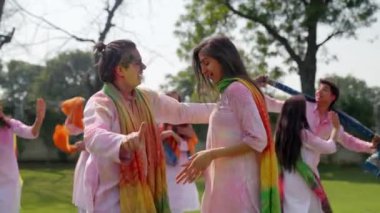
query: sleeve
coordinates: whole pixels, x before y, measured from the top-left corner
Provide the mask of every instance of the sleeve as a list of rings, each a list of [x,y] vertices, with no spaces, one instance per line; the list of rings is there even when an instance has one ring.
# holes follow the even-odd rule
[[[181,103],[174,99],[164,94],[155,92],[150,90],[145,90],[146,94],[151,98],[152,109],[156,119],[156,122],[161,123],[179,124],[188,123],[193,123],[191,124],[200,123],[208,123],[211,112],[215,108],[216,104],[212,103]]]
[[[86,105],[84,112],[84,141],[85,141],[87,150],[91,153],[98,156],[109,159],[117,163],[120,163],[120,148],[123,142],[128,139],[128,135],[125,135],[111,131],[112,124],[115,119],[116,109],[111,100],[105,97],[95,97],[90,99]]]
[[[343,146],[348,149],[355,152],[359,152],[372,154],[374,151],[375,150],[371,148],[372,144],[372,143],[364,141],[360,139],[355,137],[348,133],[344,131],[343,127],[341,127],[339,132],[338,135],[338,142]]]
[[[285,101],[275,99],[267,95],[263,95],[265,96],[265,101],[267,106],[268,112],[279,113],[281,112],[284,102]]]
[[[38,137],[38,135],[33,135],[32,130],[32,126],[25,125],[25,124],[20,121],[19,121],[15,119],[9,119],[9,122],[12,130],[17,136],[28,139],[34,139]]]
[[[302,140],[304,144],[305,145],[315,151],[321,154],[330,154],[336,152],[336,145],[335,143],[332,139],[324,140],[314,134],[309,130],[303,129],[301,135],[302,133]]]
[[[242,142],[247,144],[255,150],[262,153],[268,142],[266,141],[268,140],[265,129],[256,104],[249,89],[242,84],[237,82],[233,82],[225,91],[232,111],[236,114],[238,120],[241,124],[243,135]]]

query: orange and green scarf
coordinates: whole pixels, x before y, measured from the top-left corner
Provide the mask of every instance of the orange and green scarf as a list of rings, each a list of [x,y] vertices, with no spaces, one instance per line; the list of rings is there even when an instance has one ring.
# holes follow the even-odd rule
[[[165,153],[166,163],[171,166],[176,166],[180,157],[180,153],[181,153],[179,145],[172,135],[163,141],[163,143]],[[186,140],[188,148],[188,152],[187,153],[188,157],[192,156],[195,152],[196,145],[198,142],[198,138],[196,134],[193,134],[190,138],[182,137],[187,139]],[[159,130],[161,132],[170,129],[174,130],[173,125],[165,124],[161,124]],[[184,125],[191,125],[189,124],[181,124]],[[178,125],[176,126],[180,126],[182,125]]]
[[[322,211],[325,213],[331,213],[333,212],[328,199],[327,194],[324,189],[320,179],[313,171],[303,160],[299,159],[298,159],[295,166],[295,170],[302,178],[308,186],[314,193],[317,196],[321,203]],[[282,202],[284,198],[284,178],[283,169],[281,169],[280,174],[280,181],[281,197]]]
[[[217,87],[220,92],[223,92],[232,82],[237,81],[243,84],[249,89],[256,104],[261,118],[263,122],[266,132],[268,140],[268,144],[263,151],[260,156],[260,195],[261,213],[280,213],[281,211],[280,195],[279,190],[279,175],[276,155],[274,142],[272,136],[269,117],[266,106],[265,100],[258,88],[250,82],[246,80],[239,78],[230,78],[228,79],[224,79],[217,83]]]
[[[136,104],[137,108],[135,110],[128,108],[125,100],[119,91],[111,84],[106,83],[103,88],[103,92],[110,97],[116,106],[119,117],[120,126],[122,134],[128,134],[138,130],[142,122],[146,122],[148,126],[144,139],[141,143],[144,143],[144,148],[133,152],[131,159],[128,163],[121,163],[120,168],[120,180],[119,184],[120,190],[120,213],[163,213],[170,212],[168,203],[165,167],[165,163],[162,146],[147,97],[139,89],[135,89],[136,99]]]

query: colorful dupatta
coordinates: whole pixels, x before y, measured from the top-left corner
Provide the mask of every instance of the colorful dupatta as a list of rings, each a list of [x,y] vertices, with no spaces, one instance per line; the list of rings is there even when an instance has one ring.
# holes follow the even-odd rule
[[[169,137],[163,141],[163,146],[164,146],[166,162],[168,165],[175,166],[176,166],[181,153],[178,142],[171,136]],[[193,156],[191,155],[195,154],[196,145],[198,142],[198,138],[196,134],[194,133],[191,137],[186,139],[187,144],[188,148],[188,152],[187,153],[188,157]],[[173,127],[174,125],[165,124],[161,124],[163,125],[160,125],[160,132],[162,132],[166,130],[171,129],[174,131]],[[175,125],[177,126],[182,126],[180,125]],[[184,124],[187,125],[191,125],[189,124]]]
[[[256,104],[261,118],[267,134],[268,142],[267,146],[263,150],[260,155],[260,205],[261,203],[260,212],[263,213],[281,213],[281,207],[279,189],[279,182],[278,178],[279,176],[278,170],[277,159],[275,152],[275,147],[271,131],[269,116],[267,110],[265,100],[258,88],[257,88],[250,82],[246,80],[239,78],[231,78],[229,79],[224,79],[217,83],[217,87],[220,92],[223,92],[232,82],[237,81],[243,84],[249,89]]]
[[[320,200],[322,209],[324,213],[331,213],[333,212],[327,197],[327,195],[321,183],[320,179],[307,164],[303,161],[299,159],[296,163],[295,170],[302,178],[305,182],[318,198]],[[283,176],[283,172],[282,170],[280,176],[281,196],[281,200],[283,200],[284,193]]]
[[[104,93],[111,98],[116,107],[119,117],[121,133],[127,134],[138,130],[142,122],[146,123],[148,127],[145,135],[142,148],[132,153],[129,163],[121,162],[120,167],[120,213],[163,213],[170,212],[168,202],[165,168],[165,164],[162,145],[147,97],[139,89],[135,89],[137,110],[133,111],[128,107],[125,100],[122,95],[112,84],[106,83],[103,88]]]

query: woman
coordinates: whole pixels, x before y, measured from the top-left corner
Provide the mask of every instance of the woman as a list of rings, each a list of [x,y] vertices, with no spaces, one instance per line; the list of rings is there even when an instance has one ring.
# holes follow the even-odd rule
[[[181,184],[177,184],[175,179],[180,170],[181,170],[184,163],[188,162],[188,158],[195,153],[195,147],[198,142],[198,139],[195,132],[190,124],[173,125],[169,124],[161,124],[161,138],[163,142],[166,160],[166,168],[169,200],[170,208],[172,213],[182,213],[186,211],[193,211],[198,210],[200,205],[197,188],[195,183],[183,185]],[[174,91],[167,93],[167,95],[181,102],[181,98],[177,92]]]
[[[0,103],[0,175],[0,211],[10,213],[19,213],[20,209],[21,187],[20,178],[15,148],[14,135],[24,138],[30,139],[34,139],[38,137],[45,115],[46,107],[45,103],[43,99],[37,99],[36,106],[36,116],[34,124],[32,126],[28,126],[18,120],[5,116],[2,105]]]
[[[310,212],[321,213],[327,213],[332,211],[320,181],[317,167],[319,162],[320,154],[327,154],[334,153],[336,149],[335,141],[339,132],[340,124],[338,116],[333,112],[328,112],[333,125],[329,140],[323,140],[311,132],[306,116],[306,102],[304,97],[300,95],[294,96],[286,100],[284,104],[279,118],[275,135],[276,145],[276,152],[279,160],[279,164],[282,170],[281,179],[283,190],[283,213],[306,213]]]
[[[90,154],[85,170],[85,180],[86,205],[81,210],[91,212],[143,212],[169,212],[166,190],[165,162],[161,140],[158,134],[157,123],[207,123],[212,107],[202,104],[188,104],[180,103],[171,97],[145,89],[136,87],[141,83],[143,71],[146,67],[135,44],[129,40],[117,40],[105,45],[101,43],[96,46],[96,50],[99,55],[98,68],[99,75],[104,84],[103,88],[92,96],[86,104],[84,112],[84,139],[86,148]]]
[[[204,172],[205,182],[205,189],[200,212],[207,213],[224,213],[237,212],[241,213],[280,212],[280,207],[278,187],[278,175],[276,158],[271,133],[268,112],[267,114],[264,98],[261,92],[250,78],[244,66],[240,56],[234,44],[227,37],[219,36],[205,40],[194,49],[193,56],[193,64],[200,91],[207,91],[205,87],[210,89],[212,85],[216,86],[221,95],[219,102],[213,111],[210,117],[206,146],[206,150],[199,152],[192,156],[191,160],[177,177],[177,182],[192,182],[197,177]]]

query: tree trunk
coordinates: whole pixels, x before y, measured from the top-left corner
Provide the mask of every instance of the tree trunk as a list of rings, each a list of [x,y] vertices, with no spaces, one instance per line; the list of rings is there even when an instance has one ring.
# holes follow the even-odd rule
[[[315,80],[317,68],[317,62],[316,55],[318,50],[317,41],[317,26],[319,15],[320,14],[310,13],[307,16],[308,23],[307,27],[308,31],[307,42],[307,47],[305,56],[303,60],[299,65],[299,72],[301,83],[302,92],[313,97],[314,97],[315,93]],[[315,5],[312,7],[316,7],[321,3],[317,0],[311,1],[311,5]]]
[[[0,22],[1,24],[1,20],[3,12],[5,1],[6,0],[0,0]]]
[[[310,60],[305,60],[302,66],[300,67],[299,68],[299,72],[301,84],[301,88],[303,93],[311,96],[314,97],[315,91],[315,87],[316,67],[316,60],[313,60],[315,61],[308,59]]]

